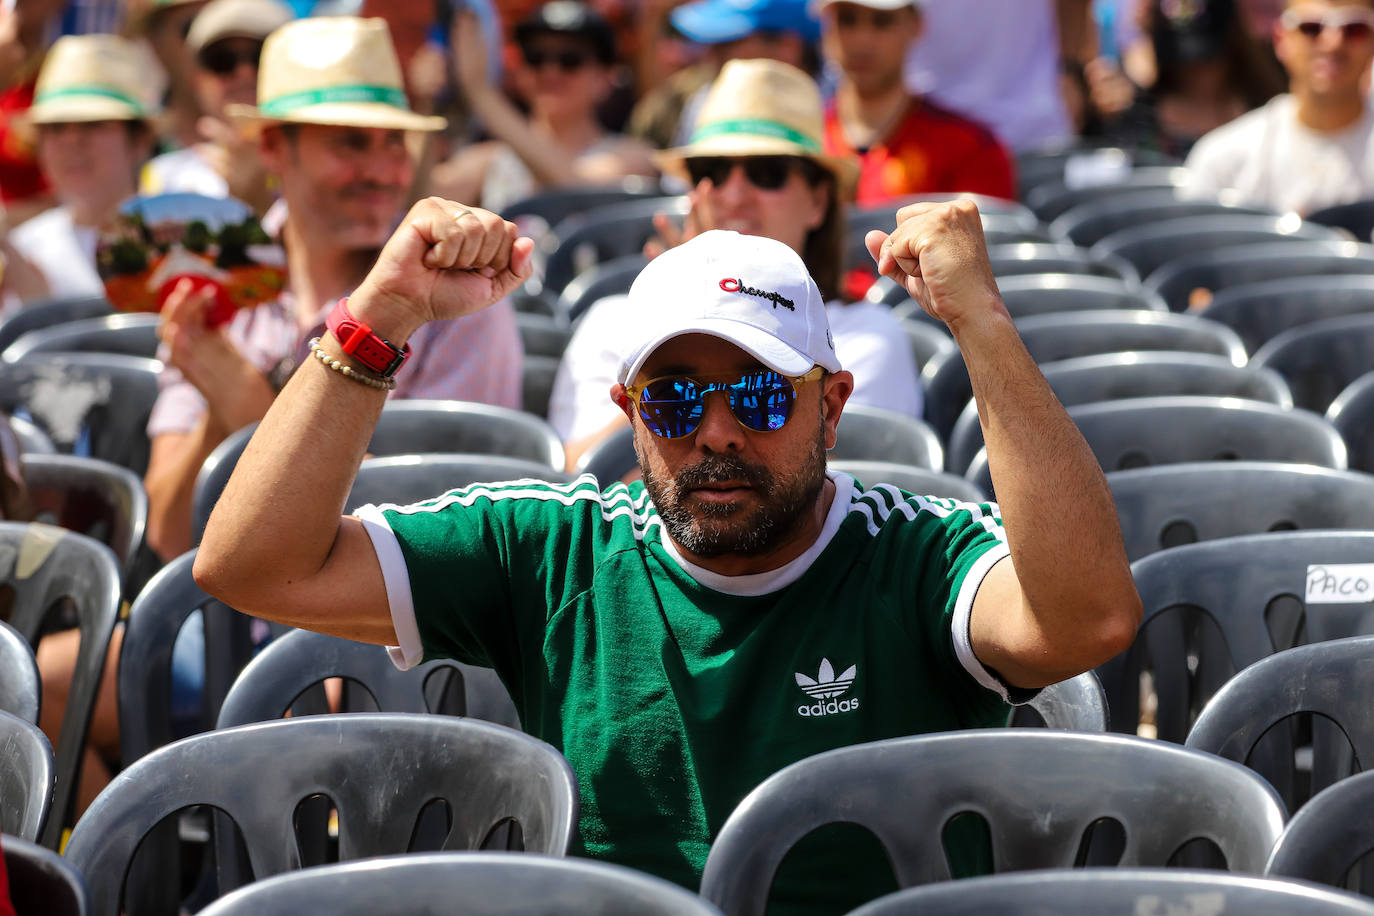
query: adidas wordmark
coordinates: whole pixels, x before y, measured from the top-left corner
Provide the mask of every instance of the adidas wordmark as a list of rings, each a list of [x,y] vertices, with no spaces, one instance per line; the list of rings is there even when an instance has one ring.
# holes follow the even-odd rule
[[[822,658],[816,678],[800,673],[795,674],[796,684],[817,703],[799,705],[797,712],[801,717],[815,717],[850,712],[859,709],[859,698],[840,699],[854,683],[858,665],[851,665],[837,676],[830,661]]]

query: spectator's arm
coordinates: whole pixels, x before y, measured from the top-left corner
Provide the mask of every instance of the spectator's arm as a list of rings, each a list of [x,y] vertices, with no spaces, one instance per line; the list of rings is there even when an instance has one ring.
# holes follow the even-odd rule
[[[1056,0],[1056,7],[1061,61],[1081,67],[1097,56],[1097,38],[1091,0]]]
[[[225,436],[211,421],[207,412],[190,433],[165,433],[152,438],[150,460],[143,481],[150,505],[145,537],[149,547],[165,561],[174,558],[192,547],[192,520],[194,483],[204,461]]]
[[[866,239],[882,273],[903,284],[925,309],[948,325],[968,366],[1011,555],[991,570],[974,599],[970,628],[974,656],[1013,686],[1036,689],[1102,664],[1132,644],[1142,609],[1132,580],[1112,498],[1098,462],[1025,349],[1000,298],[987,258],[977,208],[969,201],[946,204],[915,204],[898,212],[898,226],[890,237],[876,230]]]

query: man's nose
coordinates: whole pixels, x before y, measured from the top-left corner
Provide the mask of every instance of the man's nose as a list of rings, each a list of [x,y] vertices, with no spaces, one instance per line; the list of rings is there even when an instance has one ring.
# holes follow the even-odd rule
[[[742,447],[744,430],[734,416],[729,404],[728,396],[725,392],[715,391],[707,394],[704,400],[702,420],[696,431],[696,443],[703,449],[714,452],[738,451]]]

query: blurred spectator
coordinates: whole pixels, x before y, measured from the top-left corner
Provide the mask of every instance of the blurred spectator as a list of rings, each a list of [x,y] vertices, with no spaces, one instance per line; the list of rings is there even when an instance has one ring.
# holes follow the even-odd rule
[[[823,114],[819,91],[811,78],[796,68],[772,60],[732,61],[723,68],[704,106],[694,142],[658,156],[665,172],[693,182],[692,208],[680,233],[666,219],[658,221],[662,239],[654,251],[680,243],[708,229],[724,229],[781,240],[801,254],[827,303],[826,310],[838,358],[855,376],[851,402],[881,407],[920,417],[921,391],[907,337],[887,307],[869,303],[846,304],[839,297],[845,233],[844,201],[851,192],[857,170],[852,160],[824,154],[821,142]],[[608,395],[637,322],[626,297],[616,296],[597,302],[582,319],[564,354],[550,401],[550,420],[567,443],[570,462],[627,420]]]
[[[213,0],[194,18],[185,43],[195,58],[195,92],[203,114],[197,126],[205,141],[153,158],[142,172],[142,193],[188,192],[215,197],[233,196],[252,205],[259,213],[265,212],[273,198],[254,138],[230,124],[224,112],[227,104],[252,105],[256,100],[258,63],[265,36],[292,19],[291,10],[276,0]]]
[[[148,122],[157,112],[147,90],[148,56],[132,42],[115,36],[89,35],[61,37],[49,52],[38,79],[34,104],[21,119],[35,130],[39,162],[60,204],[12,229],[8,239],[16,252],[42,273],[49,294],[56,296],[101,295],[104,289],[94,265],[97,232],[114,218],[119,204],[135,192],[138,170],[151,152],[153,139]]]
[[[529,118],[522,115],[498,87],[487,82],[484,46],[476,18],[466,13],[455,18],[453,48],[460,83],[471,110],[494,140],[465,148],[433,171],[433,193],[496,211],[543,188],[609,183],[629,175],[656,175],[648,147],[640,141],[607,132],[597,118],[597,107],[611,91],[616,53],[613,34],[605,21],[588,7],[574,0],[555,0],[541,6],[515,29],[522,59],[511,74],[520,95],[529,106]]]
[[[61,9],[62,0],[31,0],[22,4],[0,3],[0,202],[7,212],[9,224],[16,224],[53,205],[50,189],[39,170],[31,139],[18,129],[18,116],[31,106],[38,72],[48,43],[46,37],[50,23]]]
[[[146,39],[161,66],[165,81],[164,113],[160,128],[175,147],[190,147],[201,141],[198,126],[202,111],[196,95],[195,62],[186,40],[191,23],[207,0],[130,0],[126,30],[132,35]]]
[[[1189,5],[1166,0],[1145,0],[1140,18],[1146,47],[1136,58],[1138,70],[1150,74],[1151,83],[1141,89],[1127,79],[1119,68],[1104,60],[1095,61],[1088,71],[1095,101],[1103,115],[1102,136],[1107,142],[1129,148],[1151,149],[1183,159],[1200,136],[1266,102],[1283,88],[1277,65],[1271,67],[1264,52],[1250,36],[1233,0],[1197,0]]]
[[[861,167],[855,200],[866,205],[914,193],[966,191],[1013,199],[1017,196],[1010,154],[989,130],[907,91],[902,81],[902,66],[908,47],[922,36],[922,6],[929,0],[820,0],[825,61],[837,67],[841,75],[834,98],[826,111],[825,144],[829,154],[858,160]]]
[[[1091,57],[1094,40],[1089,0],[930,0],[925,5],[926,26],[923,40],[913,45],[906,60],[906,84],[915,93],[925,95],[948,108],[989,127],[1015,153],[1070,141],[1074,129],[1065,97],[1064,71],[1074,72]]]
[[[405,144],[405,132],[441,130],[444,119],[417,115],[406,106],[400,67],[383,21],[376,19],[319,17],[295,21],[274,32],[264,44],[256,108],[230,105],[228,114],[242,125],[260,131],[260,152],[269,171],[281,181],[282,201],[265,222],[284,215],[280,235],[287,252],[290,289],[277,303],[241,312],[223,329],[206,328],[204,316],[210,297],[175,291],[164,308],[161,333],[167,367],[148,428],[153,450],[145,481],[151,505],[146,540],[164,559],[176,556],[190,545],[191,495],[196,474],[208,453],[230,433],[261,418],[292,368],[308,354],[307,342],[321,333],[326,314],[362,280],[400,215],[412,180],[413,164]],[[428,326],[410,338],[412,354],[392,396],[462,399],[519,407],[523,356],[513,311],[508,302],[471,316]]]
[[[1297,0],[1287,7],[1274,32],[1275,51],[1289,74],[1289,92],[1201,138],[1187,160],[1190,192],[1209,195],[1233,188],[1249,203],[1305,214],[1316,209],[1374,195],[1374,111],[1370,110],[1363,83],[1374,57],[1374,4],[1367,0]]]
[[[689,142],[706,96],[721,67],[728,61],[746,59],[772,59],[809,71],[817,69],[813,47],[819,36],[819,24],[804,0],[696,0],[670,9],[669,18],[674,29],[686,39],[706,47],[706,56],[700,63],[670,78],[644,97],[631,115],[631,133],[659,148],[684,145]]]

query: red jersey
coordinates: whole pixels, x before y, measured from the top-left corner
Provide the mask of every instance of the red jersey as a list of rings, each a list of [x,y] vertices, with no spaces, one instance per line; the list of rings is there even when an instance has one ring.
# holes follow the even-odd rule
[[[855,201],[861,205],[877,204],[889,199],[925,192],[970,192],[1015,200],[1016,190],[1011,155],[990,131],[973,121],[939,107],[922,98],[913,98],[904,117],[879,141],[863,152],[853,148],[845,137],[833,100],[827,108],[825,126],[825,152],[830,155],[855,158],[861,165]]]
[[[37,165],[32,145],[14,128],[13,117],[32,106],[35,80],[24,84],[11,87],[0,92],[0,199],[7,203],[22,201],[47,193],[48,186]]]

